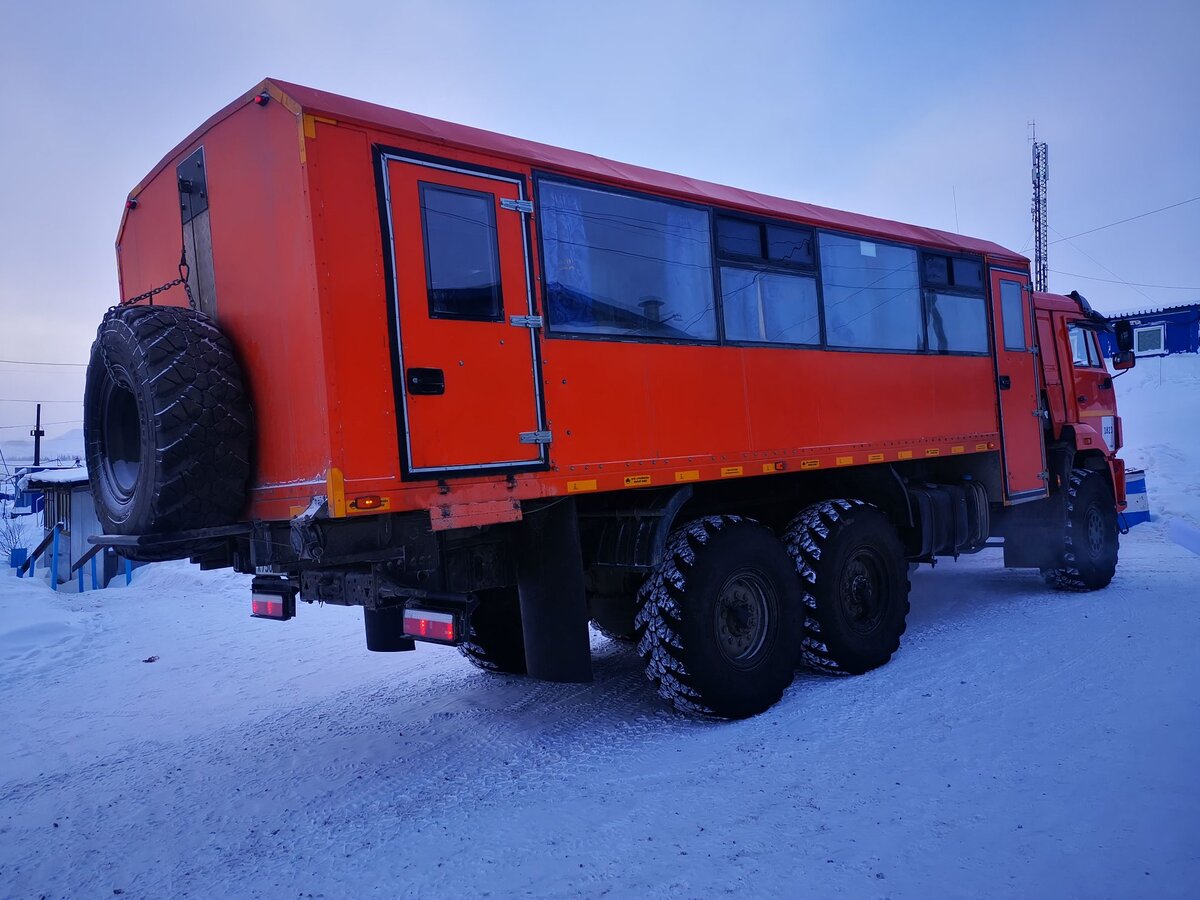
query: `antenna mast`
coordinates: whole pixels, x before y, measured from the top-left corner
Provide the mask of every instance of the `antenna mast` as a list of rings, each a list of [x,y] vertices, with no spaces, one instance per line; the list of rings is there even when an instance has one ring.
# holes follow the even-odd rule
[[[1030,122],[1030,136],[1032,143],[1032,212],[1035,240],[1034,287],[1036,291],[1046,291],[1048,282],[1048,229],[1047,208],[1048,148],[1047,144],[1036,140],[1035,123]]]

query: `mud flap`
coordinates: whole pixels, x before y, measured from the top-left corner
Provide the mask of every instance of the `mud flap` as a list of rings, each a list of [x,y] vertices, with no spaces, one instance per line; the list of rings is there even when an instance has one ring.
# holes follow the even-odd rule
[[[535,506],[527,505],[518,541],[518,586],[527,671],[530,676],[546,681],[583,683],[592,681],[588,616],[577,514],[574,498],[566,498]]]

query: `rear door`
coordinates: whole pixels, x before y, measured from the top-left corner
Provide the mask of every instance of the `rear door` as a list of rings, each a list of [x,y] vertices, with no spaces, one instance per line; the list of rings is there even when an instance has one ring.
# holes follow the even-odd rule
[[[997,395],[1001,421],[1002,450],[1007,498],[1014,503],[1047,496],[1047,471],[1043,442],[1044,413],[1041,406],[1037,354],[1028,277],[1021,273],[992,269],[990,277],[996,362]]]
[[[403,375],[400,410],[404,420],[405,471],[416,476],[534,468],[546,464],[549,435],[543,426],[536,330],[529,279],[529,243],[522,178],[385,155],[382,159],[385,217],[391,233],[394,314],[398,322],[397,370]]]

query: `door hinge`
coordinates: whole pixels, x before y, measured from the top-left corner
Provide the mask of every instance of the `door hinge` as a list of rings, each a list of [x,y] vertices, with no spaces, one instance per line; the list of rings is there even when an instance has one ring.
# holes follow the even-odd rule
[[[531,200],[502,198],[499,203],[503,209],[514,211],[524,214],[531,214],[533,211],[533,204]]]
[[[543,317],[539,315],[512,315],[510,318],[510,325],[519,327],[538,328],[543,327]]]
[[[519,433],[519,441],[523,444],[550,444],[552,438],[551,431],[546,430],[544,431],[537,431],[523,432]]]

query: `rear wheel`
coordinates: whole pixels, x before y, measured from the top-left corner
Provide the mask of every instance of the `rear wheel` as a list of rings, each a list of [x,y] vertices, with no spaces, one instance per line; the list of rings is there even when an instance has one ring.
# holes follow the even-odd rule
[[[712,516],[694,521],[672,533],[667,543],[664,559],[639,591],[639,610],[635,621],[639,636],[638,648],[661,695],[681,711],[724,718],[741,718],[760,713],[778,701],[793,678],[801,621],[800,590],[784,548],[770,530],[756,522],[734,516]]]
[[[478,591],[480,602],[471,617],[471,628],[468,640],[459,646],[460,653],[474,665],[485,671],[501,674],[526,674],[526,660],[517,587],[510,587]]]
[[[804,591],[805,615],[802,660],[816,670],[837,674],[860,674],[885,664],[898,649],[909,609],[907,569],[902,546],[893,526],[880,510],[859,500],[840,499],[818,503],[803,510],[789,525],[783,537]]]
[[[1114,497],[1105,473],[1084,469],[1074,469],[1070,476],[1065,497],[1065,524],[1062,544],[1055,566],[1043,569],[1042,573],[1048,584],[1059,590],[1082,592],[1100,589],[1108,585],[1114,576],[1118,559],[1119,531]]]

